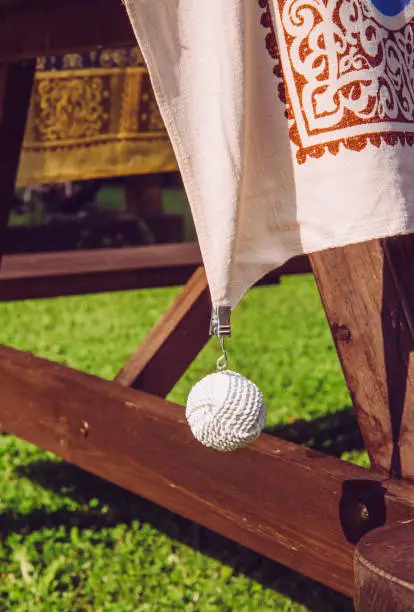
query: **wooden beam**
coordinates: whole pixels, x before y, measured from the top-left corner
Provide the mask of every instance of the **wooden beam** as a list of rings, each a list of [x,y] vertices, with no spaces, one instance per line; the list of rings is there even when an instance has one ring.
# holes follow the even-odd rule
[[[69,295],[179,285],[186,283],[189,278],[202,263],[201,255],[198,246],[193,243],[175,244],[75,251],[17,255],[5,255],[0,275],[0,301],[8,301]],[[308,258],[296,258],[280,270],[265,277],[259,284],[278,282],[280,274],[300,274],[310,270]]]
[[[6,347],[0,347],[0,419],[2,429],[41,447],[80,467],[145,497],[339,591],[352,596],[354,543],[366,532],[386,522],[392,523],[412,516],[414,509],[414,486],[403,482],[384,479],[378,474],[265,434],[249,448],[228,454],[207,450],[194,440],[185,422],[183,408],[159,398],[115,384]]]
[[[414,479],[414,361],[410,357],[414,344],[414,237],[406,236],[382,241],[377,240],[322,252],[311,256],[311,261],[322,299],[356,412],[364,442],[374,468],[398,476]]]
[[[143,240],[144,236],[149,239],[147,244],[167,244],[181,243],[183,239],[183,232],[184,222],[181,214],[171,214],[144,219],[145,228],[139,227],[140,223],[136,216],[116,212],[107,214],[99,213],[84,218],[73,216],[66,219],[56,219],[36,225],[17,225],[9,226],[4,238],[4,245],[3,254],[7,255],[61,252],[80,249],[76,246],[80,243],[93,245],[88,249],[107,248],[103,244],[124,243],[136,246],[144,246],[147,241]],[[121,236],[123,242],[118,242]]]
[[[1,171],[0,180],[0,265],[3,251],[3,245],[13,198],[20,154],[24,133],[29,105],[34,73],[34,63],[32,61],[19,64],[0,64],[0,167]]]
[[[174,244],[113,249],[102,249],[23,255],[4,256],[3,268],[0,272],[0,301],[4,301],[65,295],[91,293],[176,285],[184,284],[200,264],[201,258],[197,244]]]
[[[211,305],[209,290],[204,268],[200,267],[191,277],[180,293],[115,378],[119,384],[148,392],[161,397],[166,397],[207,342],[209,338],[209,328]]]
[[[121,0],[60,0],[56,3],[52,0],[23,0],[19,2],[11,2],[7,5],[3,2],[0,6],[0,60],[17,60],[37,57],[43,55],[53,55],[59,53],[89,50],[100,47],[114,48],[137,44],[130,23]]]

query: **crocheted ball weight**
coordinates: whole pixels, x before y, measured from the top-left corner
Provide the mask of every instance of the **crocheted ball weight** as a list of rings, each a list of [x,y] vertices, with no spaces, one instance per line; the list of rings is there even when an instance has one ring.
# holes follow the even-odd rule
[[[260,434],[264,426],[266,418],[266,410],[261,392],[255,384],[240,374],[227,370],[207,375],[192,388],[188,397],[186,409],[186,417],[194,437],[204,445],[216,450],[228,452],[245,446],[256,439]]]

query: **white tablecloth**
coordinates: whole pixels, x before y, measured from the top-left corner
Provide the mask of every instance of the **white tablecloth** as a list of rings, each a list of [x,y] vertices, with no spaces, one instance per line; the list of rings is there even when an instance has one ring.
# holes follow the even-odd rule
[[[127,9],[151,76],[159,106],[174,147],[192,209],[214,304],[235,306],[246,290],[260,277],[296,254],[414,231],[414,0],[126,0]]]

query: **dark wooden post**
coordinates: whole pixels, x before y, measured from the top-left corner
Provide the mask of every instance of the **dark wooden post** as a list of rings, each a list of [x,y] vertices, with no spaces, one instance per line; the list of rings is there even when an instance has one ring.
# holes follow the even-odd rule
[[[406,236],[383,240],[374,240],[369,242],[326,251],[311,256],[311,262],[350,393],[352,398],[362,435],[374,469],[388,477],[392,476],[412,481],[414,477],[414,360],[410,357],[414,347],[414,236]],[[380,612],[414,610],[414,574],[412,563],[414,551],[414,527],[410,525],[383,529],[370,533],[359,542],[355,559],[355,601],[358,612]]]
[[[8,63],[0,64],[0,265],[3,246],[4,233],[6,232],[15,186],[21,147],[23,139],[29,105],[34,72],[34,60],[20,63]]]
[[[383,240],[377,240],[314,254],[310,258],[326,313],[351,396],[354,404],[361,431],[373,468],[394,476],[414,479],[414,360],[409,358],[414,344],[414,238],[409,236]]]
[[[125,178],[125,208],[127,212],[138,215],[145,219],[155,217],[160,217],[163,213],[162,196],[163,194],[162,175],[156,174],[148,174],[144,175],[138,175]]]

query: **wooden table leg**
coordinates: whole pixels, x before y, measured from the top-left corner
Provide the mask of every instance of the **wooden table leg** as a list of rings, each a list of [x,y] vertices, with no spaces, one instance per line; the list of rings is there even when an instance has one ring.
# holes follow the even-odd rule
[[[332,333],[355,408],[361,431],[373,468],[383,473],[412,480],[414,476],[414,360],[410,358],[414,347],[414,237],[406,236],[390,239],[373,241],[318,253],[310,258]],[[372,531],[359,541],[355,558],[355,599],[357,612],[414,611],[414,575],[412,561],[414,550],[414,524]]]
[[[0,194],[0,264],[1,260],[3,237],[7,227],[15,184],[21,148],[29,105],[34,72],[34,61],[28,61],[23,63],[6,63],[0,65]]]
[[[125,202],[125,206],[126,212],[138,215],[144,218],[160,216],[163,214],[163,194],[162,175],[156,174],[144,174],[124,178]]]
[[[311,262],[332,333],[355,408],[363,437],[373,467],[386,473],[414,479],[414,360],[409,358],[414,346],[414,238],[410,236],[381,240],[377,240],[318,253],[311,256]]]

